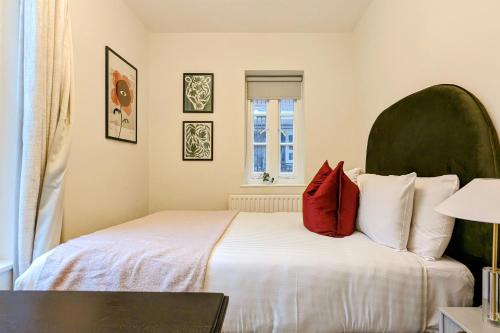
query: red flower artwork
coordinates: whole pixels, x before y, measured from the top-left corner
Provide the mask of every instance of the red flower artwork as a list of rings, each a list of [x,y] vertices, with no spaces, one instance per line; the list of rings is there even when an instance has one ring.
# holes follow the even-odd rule
[[[120,131],[118,137],[120,137],[122,128],[124,123],[129,123],[128,119],[123,119],[123,115],[122,112],[125,112],[129,117],[132,112],[132,104],[134,100],[134,95],[133,90],[131,87],[130,81],[126,75],[122,75],[119,71],[116,70],[112,72],[113,78],[113,88],[111,92],[111,100],[118,108],[113,109],[113,113],[120,113]]]

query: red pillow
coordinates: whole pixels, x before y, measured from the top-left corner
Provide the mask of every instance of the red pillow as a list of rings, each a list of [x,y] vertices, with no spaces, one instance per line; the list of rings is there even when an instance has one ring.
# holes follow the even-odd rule
[[[359,190],[356,184],[352,182],[349,178],[343,171],[343,161],[338,163],[337,167],[333,170],[329,167],[327,160],[325,162],[306,189],[303,195],[303,218],[304,226],[311,231],[323,235],[333,237],[342,237],[351,235],[354,231],[359,199]]]

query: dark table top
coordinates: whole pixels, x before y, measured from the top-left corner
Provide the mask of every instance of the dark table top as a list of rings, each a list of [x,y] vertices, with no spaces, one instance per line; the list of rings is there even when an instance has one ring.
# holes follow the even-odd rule
[[[90,292],[48,291],[44,292],[34,291],[1,291],[0,296],[0,332],[46,333],[101,333],[142,332],[146,333],[169,332],[203,333],[220,332],[226,309],[228,298],[222,294],[214,293],[189,293],[115,292]]]

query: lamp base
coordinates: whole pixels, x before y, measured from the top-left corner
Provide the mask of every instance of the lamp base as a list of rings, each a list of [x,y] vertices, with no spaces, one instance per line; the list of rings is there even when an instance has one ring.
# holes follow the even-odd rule
[[[482,277],[482,303],[483,321],[489,322],[491,324],[496,326],[500,326],[500,315],[499,311],[500,307],[499,296],[500,272],[493,272],[491,267],[484,267]]]

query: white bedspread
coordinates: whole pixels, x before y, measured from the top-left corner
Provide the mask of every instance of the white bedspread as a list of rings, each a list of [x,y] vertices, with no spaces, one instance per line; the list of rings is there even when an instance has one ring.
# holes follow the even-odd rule
[[[301,213],[239,213],[212,252],[205,280],[205,291],[222,292],[229,296],[229,305],[224,326],[224,332],[416,332],[437,330],[437,307],[442,306],[466,306],[472,303],[473,277],[465,266],[449,258],[444,258],[435,262],[426,262],[410,252],[401,252],[376,244],[361,233],[356,233],[349,237],[338,239],[317,235],[309,232],[303,227]],[[28,271],[16,280],[16,289],[32,290],[49,252],[35,261]]]
[[[310,233],[303,227],[301,213],[240,213],[229,228],[212,253],[205,284],[207,291],[223,291],[230,299],[224,328],[226,332],[421,332],[425,329],[437,330],[438,321],[437,310],[439,306],[463,306],[472,304],[473,278],[466,266],[448,258],[434,262],[427,262],[410,252],[400,252],[375,243],[359,232],[345,238],[332,238]]]

